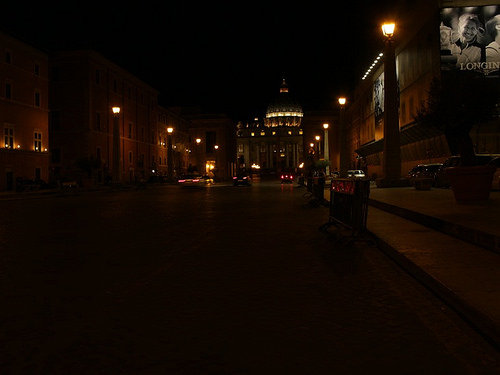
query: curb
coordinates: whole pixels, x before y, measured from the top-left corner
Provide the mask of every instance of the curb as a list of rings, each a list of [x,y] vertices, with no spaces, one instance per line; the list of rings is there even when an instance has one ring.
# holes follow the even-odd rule
[[[459,239],[474,245],[479,246],[496,253],[500,253],[500,237],[493,234],[456,224],[434,217],[423,214],[390,204],[371,199],[369,199],[369,205],[392,214],[396,215],[451,236]]]
[[[473,327],[488,341],[498,349],[500,348],[500,328],[486,315],[461,298],[444,284],[402,254],[397,250],[381,239],[374,233],[368,230],[369,233],[375,238],[376,244],[379,249],[430,291],[455,311]]]

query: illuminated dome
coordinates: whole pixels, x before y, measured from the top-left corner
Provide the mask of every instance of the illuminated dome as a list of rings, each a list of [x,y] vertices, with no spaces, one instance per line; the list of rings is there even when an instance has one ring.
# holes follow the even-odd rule
[[[280,89],[280,93],[274,102],[268,106],[265,121],[265,126],[270,127],[300,127],[303,116],[303,111],[301,105],[292,97],[288,91],[288,87],[284,79]]]

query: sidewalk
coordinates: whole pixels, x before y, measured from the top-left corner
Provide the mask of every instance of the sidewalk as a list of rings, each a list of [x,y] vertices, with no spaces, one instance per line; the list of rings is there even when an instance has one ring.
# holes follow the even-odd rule
[[[411,274],[448,303],[500,348],[500,222],[500,191],[491,191],[489,201],[478,204],[456,204],[451,190],[434,188],[428,191],[417,190],[411,187],[399,188],[381,188],[371,187],[367,224],[368,231],[376,238],[379,247]]]

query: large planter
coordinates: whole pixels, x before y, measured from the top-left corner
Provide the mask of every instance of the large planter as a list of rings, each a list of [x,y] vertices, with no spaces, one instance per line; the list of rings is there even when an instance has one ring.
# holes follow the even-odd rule
[[[482,201],[490,199],[489,198],[493,176],[497,167],[490,165],[483,166],[457,167],[446,168],[447,177],[449,178],[456,202]]]

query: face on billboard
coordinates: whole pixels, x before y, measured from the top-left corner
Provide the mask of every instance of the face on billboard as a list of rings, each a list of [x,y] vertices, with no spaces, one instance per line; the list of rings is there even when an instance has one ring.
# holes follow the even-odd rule
[[[492,6],[452,8],[443,8],[441,12],[440,35],[441,57],[441,64],[442,70],[476,71],[485,75],[500,71],[500,5],[490,5]]]

